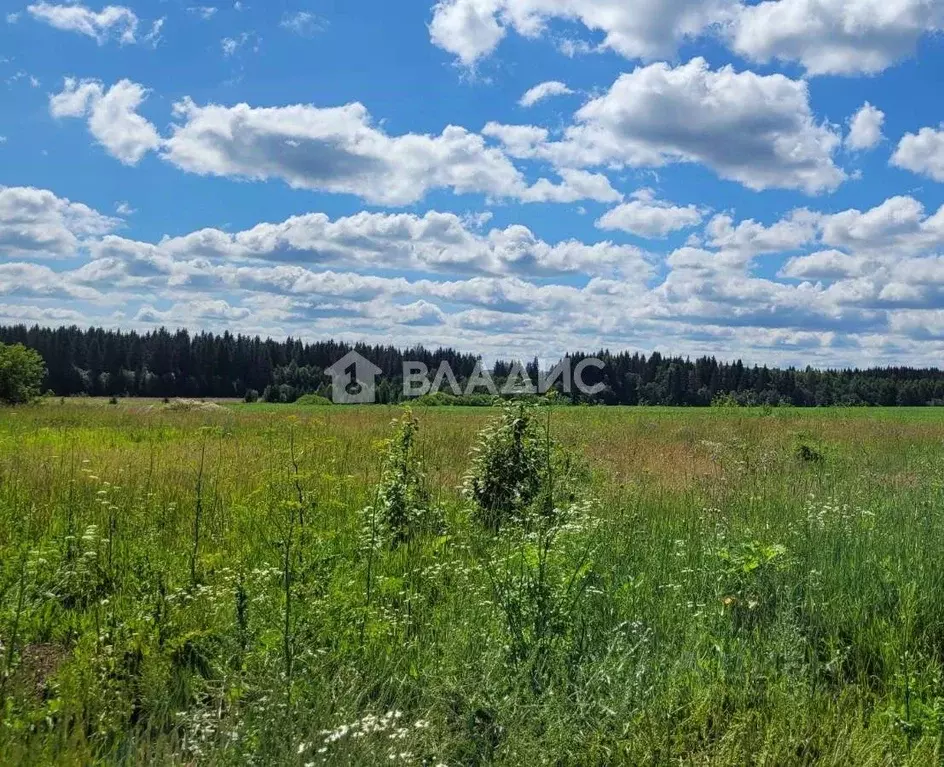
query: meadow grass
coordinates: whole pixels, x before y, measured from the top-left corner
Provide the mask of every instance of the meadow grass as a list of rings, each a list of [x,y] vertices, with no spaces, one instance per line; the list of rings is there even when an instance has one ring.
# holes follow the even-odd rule
[[[944,415],[932,409],[855,410],[608,408],[543,408],[535,417],[539,436],[550,429],[547,466],[578,466],[567,478],[555,467],[554,522],[483,528],[462,489],[478,434],[500,415],[486,408],[415,410],[416,432],[407,447],[392,445],[401,409],[241,405],[173,409],[152,401],[126,400],[117,405],[53,400],[37,407],[0,410],[0,762],[13,764],[712,764],[938,764],[944,733]],[[392,504],[420,497],[434,513],[409,533],[392,538],[378,522]],[[406,474],[423,491],[397,495]]]

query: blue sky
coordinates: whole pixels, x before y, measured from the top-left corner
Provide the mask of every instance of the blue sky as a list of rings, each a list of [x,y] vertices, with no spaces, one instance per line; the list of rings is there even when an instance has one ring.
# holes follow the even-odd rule
[[[103,5],[5,2],[0,35],[0,322],[198,329],[409,344],[450,345],[488,355],[553,358],[566,350],[607,348],[740,357],[750,362],[827,365],[939,364],[944,343],[944,128],[939,96],[944,65],[944,0],[446,0],[416,4],[328,1],[197,5],[186,0]]]

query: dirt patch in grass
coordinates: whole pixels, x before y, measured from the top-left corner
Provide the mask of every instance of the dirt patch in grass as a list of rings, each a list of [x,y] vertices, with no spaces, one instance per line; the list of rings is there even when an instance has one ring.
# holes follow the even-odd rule
[[[47,643],[35,643],[25,646],[20,655],[20,660],[13,677],[13,684],[39,700],[46,698],[50,679],[58,672],[68,655],[68,651],[62,645]]]

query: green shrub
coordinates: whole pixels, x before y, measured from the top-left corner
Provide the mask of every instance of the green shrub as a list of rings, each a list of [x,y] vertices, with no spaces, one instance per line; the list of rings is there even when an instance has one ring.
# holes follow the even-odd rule
[[[731,392],[724,392],[716,395],[711,401],[711,407],[716,408],[735,408],[739,407],[739,403],[736,397]]]
[[[315,394],[307,394],[298,398],[295,402],[296,405],[311,406],[318,406],[333,405],[332,401],[322,396]]]
[[[534,410],[524,405],[510,403],[502,406],[499,415],[483,429],[473,450],[472,465],[464,486],[465,495],[472,501],[475,515],[479,522],[493,531],[498,531],[505,523],[523,520],[528,509],[540,493],[545,465],[545,439],[534,417]]]
[[[395,547],[438,525],[441,516],[431,508],[431,498],[423,465],[417,453],[416,440],[419,425],[409,409],[395,424],[395,433],[386,443],[382,476],[377,491],[377,503],[366,511],[370,521],[370,535],[374,542],[383,541]]]
[[[817,440],[802,434],[797,437],[794,444],[793,451],[794,456],[803,463],[822,463],[826,461],[827,457],[827,448]]]
[[[486,394],[473,394],[457,396],[446,392],[439,391],[421,396],[414,401],[416,405],[425,407],[446,406],[483,407],[488,407],[493,405],[496,399],[494,396]]]
[[[536,518],[553,516],[560,508],[577,502],[589,479],[586,466],[569,451],[563,449],[550,437],[549,424],[543,426],[537,421],[538,405],[510,401],[501,404],[499,414],[480,433],[472,454],[471,468],[465,478],[463,493],[472,502],[474,517],[485,527],[497,533],[505,524],[528,523]]]
[[[39,396],[46,371],[44,361],[39,353],[20,344],[8,345],[0,343],[0,402],[11,404],[19,404],[28,402]]]

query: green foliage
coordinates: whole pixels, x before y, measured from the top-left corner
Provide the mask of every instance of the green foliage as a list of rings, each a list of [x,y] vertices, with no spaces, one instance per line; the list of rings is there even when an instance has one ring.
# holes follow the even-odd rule
[[[368,509],[364,514],[369,520],[368,534],[376,541],[383,541],[393,547],[409,541],[421,533],[434,531],[439,523],[439,515],[432,505],[426,477],[416,442],[419,425],[411,411],[407,410],[394,424],[394,434],[385,444],[381,479],[376,491],[377,499],[375,506]]]
[[[550,420],[551,412],[521,401],[507,401],[497,406],[497,413],[479,434],[472,451],[470,468],[465,477],[462,491],[472,505],[474,518],[484,527],[495,533],[508,524],[525,524],[555,516],[564,505],[575,503],[589,479],[585,465],[570,451],[565,450],[551,437],[549,420],[542,424],[538,417],[542,414]]]
[[[796,439],[793,446],[793,453],[796,458],[803,463],[818,464],[825,462],[828,454],[828,448],[819,441],[806,435],[801,434]]]
[[[819,463],[825,460],[824,454],[816,447],[804,442],[795,445],[795,454],[801,461],[812,463]]]
[[[472,453],[472,466],[465,479],[464,492],[472,503],[475,517],[486,528],[496,532],[505,524],[524,521],[550,476],[548,435],[539,427],[534,409],[521,403],[504,403],[499,412],[480,433]]]
[[[324,406],[333,404],[331,400],[325,397],[315,394],[307,394],[298,398],[295,403],[296,405],[307,406]]]
[[[779,544],[764,545],[756,541],[747,541],[734,548],[724,548],[717,552],[718,561],[717,573],[721,602],[730,613],[737,627],[753,627],[766,618],[776,614],[778,605],[777,576],[787,565],[787,548]]]
[[[39,396],[46,373],[46,368],[42,357],[35,351],[20,344],[8,345],[0,343],[0,401],[9,404],[19,404],[26,403]]]
[[[247,389],[244,395],[244,402],[249,403],[256,403],[259,399],[259,392],[255,389],[249,388],[251,389]]]
[[[440,391],[433,393],[425,394],[411,401],[413,405],[420,407],[458,406],[467,407],[488,407],[493,405],[496,398],[488,394],[471,394],[458,396],[447,392]]]

